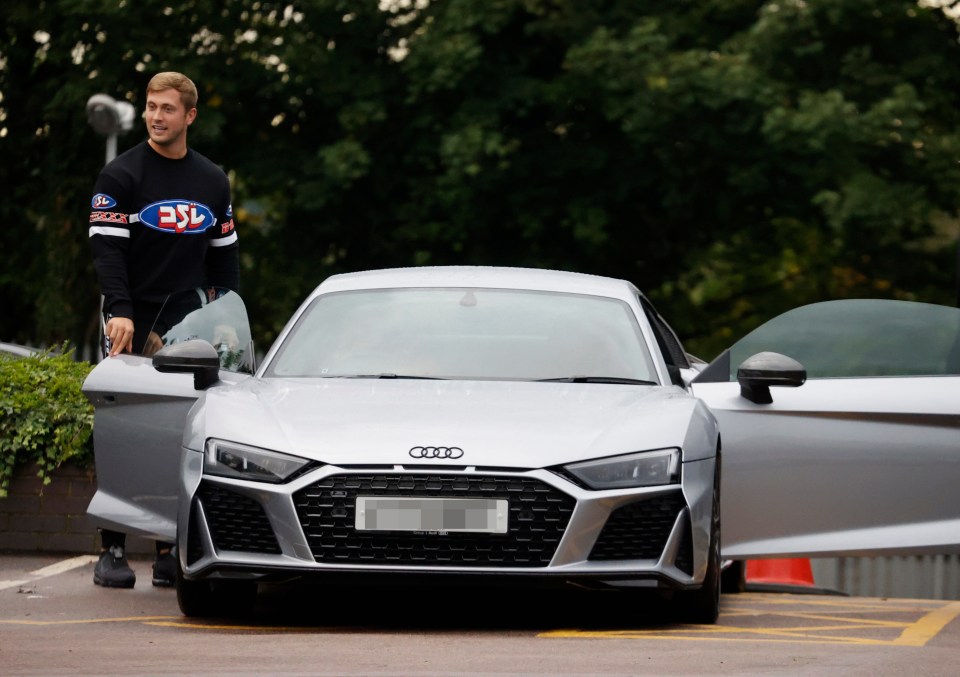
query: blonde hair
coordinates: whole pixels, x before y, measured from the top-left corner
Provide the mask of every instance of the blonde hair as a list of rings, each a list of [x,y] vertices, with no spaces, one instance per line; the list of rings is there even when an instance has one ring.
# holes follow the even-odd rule
[[[180,94],[181,101],[187,111],[196,107],[198,99],[198,92],[196,87],[192,80],[184,74],[176,72],[162,72],[153,76],[149,82],[146,89],[147,93],[158,92],[169,89],[177,90]]]

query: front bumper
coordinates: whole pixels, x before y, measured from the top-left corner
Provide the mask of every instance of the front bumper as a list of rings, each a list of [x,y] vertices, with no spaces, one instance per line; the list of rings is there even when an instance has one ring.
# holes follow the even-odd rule
[[[446,466],[320,467],[285,484],[267,484],[202,475],[202,454],[185,449],[177,533],[181,563],[186,578],[247,578],[266,582],[308,577],[371,582],[403,574],[405,582],[572,585],[588,587],[662,587],[683,589],[699,587],[705,575],[713,485],[714,458],[683,465],[681,485],[595,492],[547,469],[453,468]],[[353,527],[356,496],[455,497],[505,498],[509,503],[509,528],[506,534],[378,531],[358,531]]]

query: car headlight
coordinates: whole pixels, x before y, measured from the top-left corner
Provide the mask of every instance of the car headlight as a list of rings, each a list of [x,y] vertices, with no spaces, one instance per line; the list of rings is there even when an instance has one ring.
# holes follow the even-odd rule
[[[680,482],[680,452],[677,448],[664,450],[650,451],[600,459],[566,465],[565,470],[572,474],[591,488],[596,490],[665,485]]]
[[[309,460],[267,450],[235,443],[218,440],[207,440],[203,470],[207,474],[239,479],[275,483],[281,483],[311,462]]]

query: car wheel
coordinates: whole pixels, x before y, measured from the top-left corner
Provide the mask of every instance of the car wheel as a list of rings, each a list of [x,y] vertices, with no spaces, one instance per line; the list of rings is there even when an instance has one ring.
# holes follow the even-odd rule
[[[250,581],[215,580],[189,580],[185,578],[178,561],[178,574],[176,583],[177,599],[182,614],[188,617],[218,617],[222,618],[248,615],[253,610],[257,595],[257,583]]]
[[[720,535],[720,457],[718,452],[715,468],[710,540],[706,573],[702,587],[696,590],[680,592],[677,598],[681,620],[688,623],[703,624],[716,624],[719,614],[721,579]]]

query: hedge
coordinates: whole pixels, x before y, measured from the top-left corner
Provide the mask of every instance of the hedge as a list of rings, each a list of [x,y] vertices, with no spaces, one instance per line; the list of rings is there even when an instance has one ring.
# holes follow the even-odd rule
[[[27,357],[19,357],[0,353],[0,498],[6,497],[12,476],[18,467],[34,462],[39,466],[38,475],[45,485],[49,484],[51,472],[68,460],[82,467],[93,467],[93,408],[81,389],[84,380],[94,365],[74,359],[74,350],[66,344],[57,349],[49,349]]]

